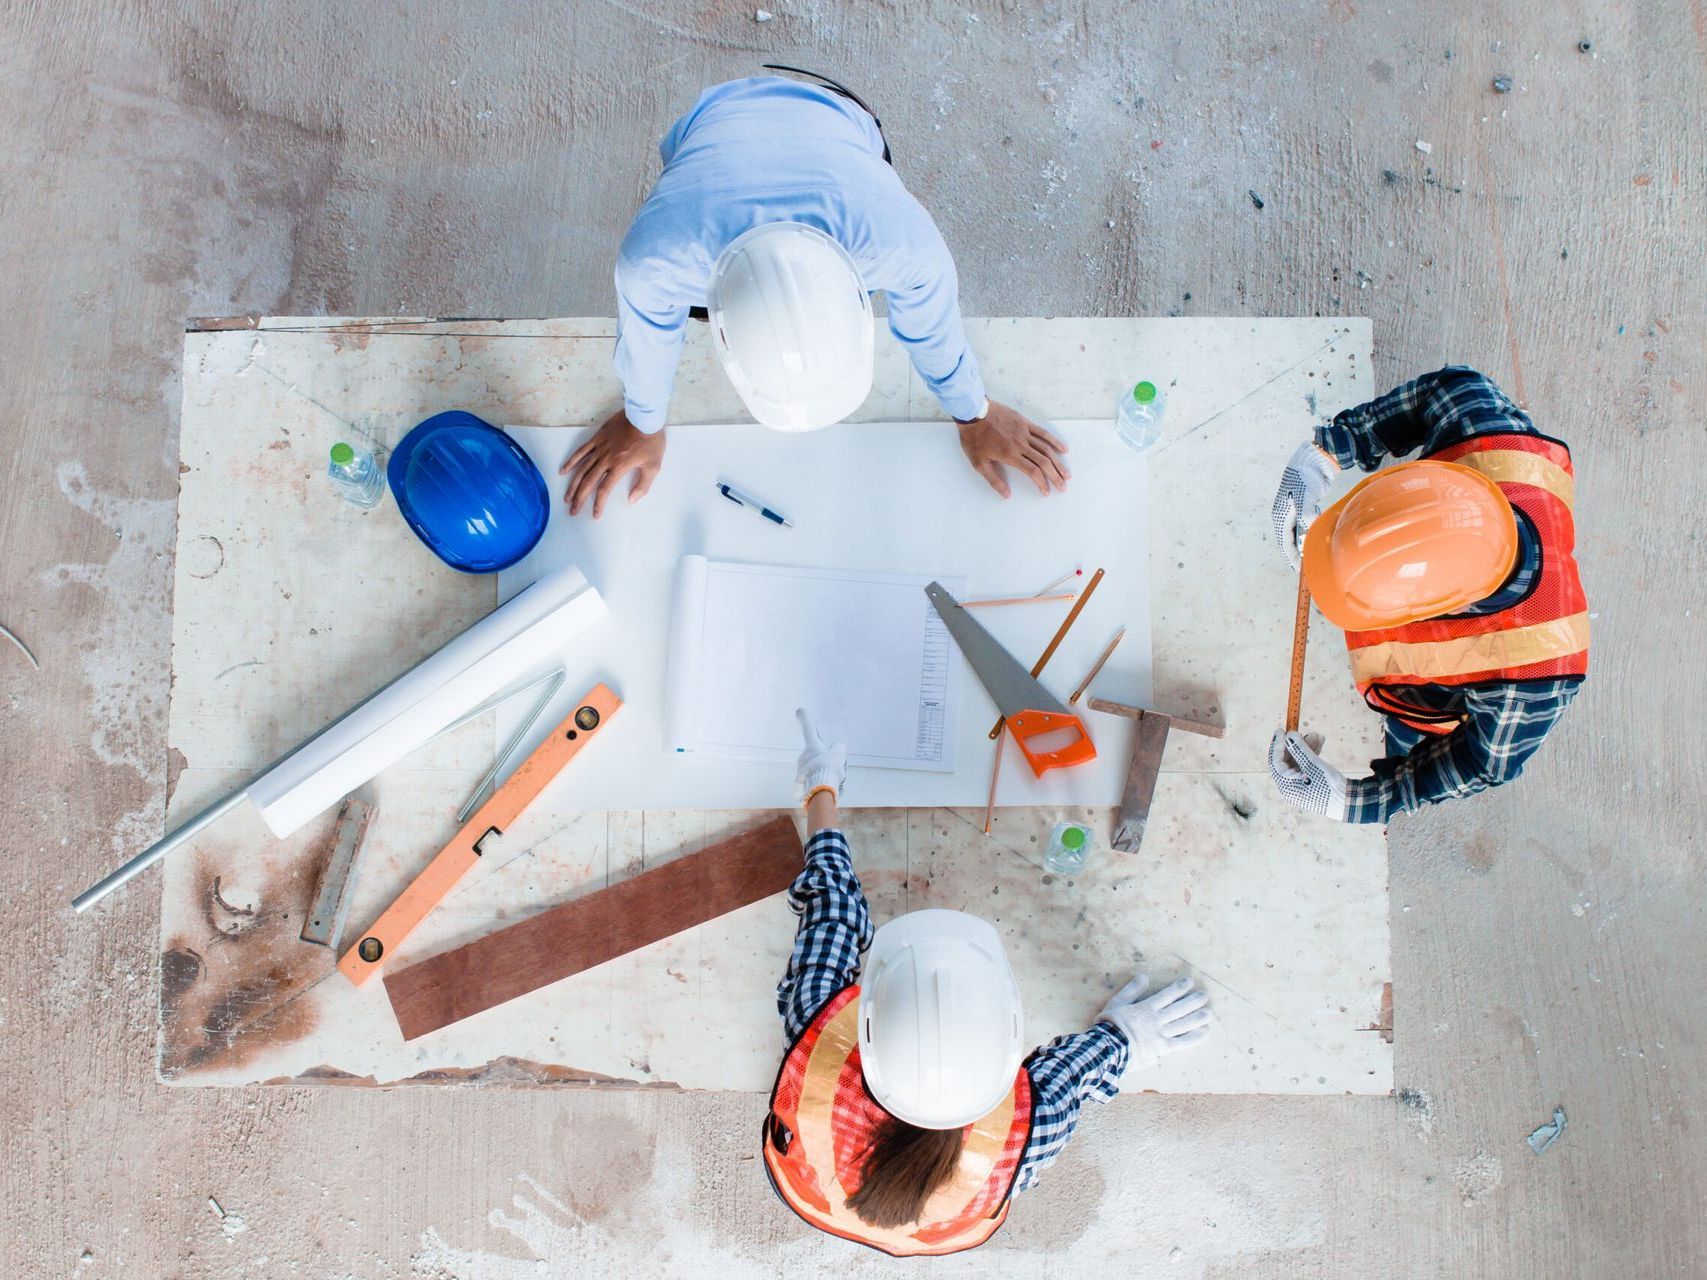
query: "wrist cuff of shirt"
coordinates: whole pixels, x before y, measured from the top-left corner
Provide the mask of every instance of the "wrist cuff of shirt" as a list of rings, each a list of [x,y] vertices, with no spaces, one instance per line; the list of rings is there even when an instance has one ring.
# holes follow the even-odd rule
[[[1373,776],[1361,778],[1347,778],[1345,784],[1346,792],[1344,821],[1350,824],[1368,824],[1386,822],[1391,815],[1383,811],[1384,807],[1382,800],[1383,793],[1380,780]]]
[[[988,416],[990,408],[990,400],[985,397],[976,413],[969,418],[962,419],[956,416],[955,421],[961,425],[967,425],[981,420]]]
[[[1331,423],[1318,426],[1313,432],[1313,440],[1317,447],[1333,459],[1343,472],[1359,465],[1356,452],[1347,439],[1347,432],[1352,429],[1342,421],[1350,411],[1342,411]]]
[[[624,404],[624,414],[628,421],[636,430],[648,435],[656,434],[666,426],[666,414],[661,412],[653,413],[639,412],[632,406]]]

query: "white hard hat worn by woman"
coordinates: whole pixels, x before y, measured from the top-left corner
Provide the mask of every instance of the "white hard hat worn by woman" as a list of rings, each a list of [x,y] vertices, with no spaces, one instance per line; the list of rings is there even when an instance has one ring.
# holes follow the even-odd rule
[[[923,1129],[948,1129],[968,1125],[992,1110],[1011,1090],[1024,1051],[1020,993],[997,931],[989,922],[961,911],[926,909],[900,916],[877,929],[868,955],[858,1005],[858,1040],[865,1082],[875,1100],[893,1116]]]

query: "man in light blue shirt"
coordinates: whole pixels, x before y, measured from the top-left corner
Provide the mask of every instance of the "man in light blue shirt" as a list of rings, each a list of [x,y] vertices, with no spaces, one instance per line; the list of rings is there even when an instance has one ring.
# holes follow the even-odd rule
[[[617,265],[618,331],[615,367],[624,387],[624,404],[561,468],[573,474],[566,497],[573,515],[590,501],[596,518],[617,481],[631,472],[630,503],[646,494],[662,462],[667,411],[691,309],[705,308],[714,266],[730,243],[761,224],[796,223],[820,231],[847,251],[865,289],[885,293],[890,331],[908,352],[917,373],[959,425],[961,442],[970,463],[1004,498],[1010,495],[1004,465],[1025,472],[1042,493],[1065,488],[1064,443],[1016,411],[988,399],[961,321],[955,264],[936,225],[889,165],[879,124],[868,110],[840,91],[774,76],[734,81],[708,89],[660,142],[664,171],[622,242]]]

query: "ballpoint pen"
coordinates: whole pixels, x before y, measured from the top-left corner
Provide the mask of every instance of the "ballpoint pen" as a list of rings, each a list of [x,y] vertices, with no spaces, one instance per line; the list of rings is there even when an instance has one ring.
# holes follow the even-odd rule
[[[718,492],[727,499],[754,512],[764,518],[782,527],[793,528],[792,522],[782,515],[765,506],[760,502],[719,480],[715,485]]]

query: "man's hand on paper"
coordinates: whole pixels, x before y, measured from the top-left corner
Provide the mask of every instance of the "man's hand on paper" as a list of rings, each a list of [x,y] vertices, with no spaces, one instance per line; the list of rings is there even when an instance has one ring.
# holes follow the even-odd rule
[[[592,501],[592,515],[596,519],[602,515],[609,493],[618,480],[630,472],[634,473],[627,499],[632,504],[645,495],[660,469],[665,447],[665,433],[662,428],[654,434],[643,433],[629,423],[624,412],[620,410],[596,430],[561,466],[560,474],[572,474],[565,497],[571,515],[577,515],[590,497]]]
[[[1065,464],[1066,445],[1059,438],[1009,407],[990,400],[984,417],[958,424],[961,446],[973,468],[1005,499],[1012,495],[1003,466],[1011,466],[1029,476],[1041,494],[1065,490],[1070,473]]]

